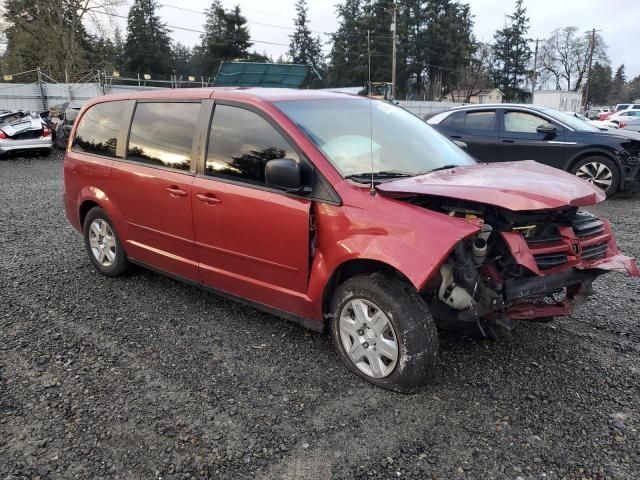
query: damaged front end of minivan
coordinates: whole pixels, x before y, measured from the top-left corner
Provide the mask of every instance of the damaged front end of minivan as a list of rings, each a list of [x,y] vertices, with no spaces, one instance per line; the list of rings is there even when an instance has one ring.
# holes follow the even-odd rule
[[[634,276],[640,276],[634,260],[621,254],[618,250],[608,222],[576,207],[570,207],[553,211],[513,212],[489,206],[473,205],[417,197],[412,202],[451,216],[482,222],[480,232],[458,243],[424,293],[434,316],[442,322],[457,325],[474,324],[485,334],[485,327],[499,326],[509,330],[513,329],[515,320],[547,321],[553,317],[568,315],[592,293],[592,282],[600,275],[609,271],[625,272]]]
[[[547,321],[554,317],[568,315],[592,293],[592,284],[597,277],[609,271],[623,272],[632,276],[640,276],[635,260],[622,254],[618,249],[609,222],[581,209],[604,200],[604,194],[598,189],[565,173],[529,161],[502,163],[500,173],[494,165],[459,167],[448,171],[390,183],[378,188],[386,196],[476,225],[477,231],[454,245],[450,254],[431,278],[422,293],[433,315],[442,326],[472,327],[485,335],[496,326],[511,331],[516,320]]]
[[[634,260],[619,253],[608,222],[576,207],[570,207],[554,211],[514,212],[488,206],[458,204],[453,206],[451,201],[437,201],[418,197],[413,202],[449,215],[476,221],[480,218],[482,227],[475,235],[458,243],[424,293],[434,315],[441,323],[455,326],[476,325],[485,336],[496,326],[511,331],[515,320],[547,321],[556,316],[568,315],[592,293],[592,283],[598,276],[610,271],[624,272],[634,276],[640,276]]]

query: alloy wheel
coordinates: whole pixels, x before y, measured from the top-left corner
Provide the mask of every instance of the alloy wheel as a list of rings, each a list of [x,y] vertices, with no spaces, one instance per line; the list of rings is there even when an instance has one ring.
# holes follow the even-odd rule
[[[386,314],[377,306],[368,300],[360,299],[352,299],[344,305],[339,317],[339,332],[342,345],[349,358],[358,369],[366,375],[375,378],[384,378],[392,373],[398,361],[399,351],[397,336],[392,324]]]
[[[577,176],[597,186],[606,192],[611,187],[613,179],[613,174],[608,166],[602,163],[596,162],[590,162],[581,166],[576,172]]]
[[[109,224],[104,219],[98,218],[90,223],[89,232],[89,243],[92,253],[99,264],[105,267],[110,267],[116,259],[117,249],[115,236]]]

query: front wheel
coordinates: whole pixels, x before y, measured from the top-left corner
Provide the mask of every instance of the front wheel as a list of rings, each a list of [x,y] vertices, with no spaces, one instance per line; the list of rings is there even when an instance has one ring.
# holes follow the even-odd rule
[[[375,385],[391,390],[407,393],[414,391],[431,377],[435,367],[438,349],[438,337],[434,322],[425,303],[410,286],[398,279],[377,273],[352,277],[339,286],[334,296],[332,306],[333,317],[330,330],[335,349],[343,362],[350,371]]]
[[[620,183],[620,171],[617,165],[611,160],[605,157],[593,156],[579,160],[573,167],[571,173],[595,185],[605,191],[607,197],[611,197],[618,191]]]

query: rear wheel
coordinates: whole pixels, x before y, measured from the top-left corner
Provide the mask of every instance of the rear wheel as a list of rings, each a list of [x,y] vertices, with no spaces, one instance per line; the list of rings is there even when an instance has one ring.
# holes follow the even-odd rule
[[[592,156],[580,160],[573,166],[572,173],[581,178],[591,183],[605,191],[606,195],[609,197],[613,195],[618,191],[620,183],[620,171],[617,165],[611,160],[604,157]]]
[[[354,276],[339,286],[334,296],[332,307],[333,317],[330,330],[335,349],[343,362],[350,371],[375,385],[391,390],[407,393],[413,391],[423,384],[432,376],[436,361],[438,348],[437,330],[425,303],[409,285],[395,278],[377,274]]]
[[[90,260],[93,265],[101,274],[112,277],[116,277],[125,273],[130,267],[124,250],[111,221],[104,211],[99,207],[94,207],[87,214],[84,221],[83,231],[86,249]]]

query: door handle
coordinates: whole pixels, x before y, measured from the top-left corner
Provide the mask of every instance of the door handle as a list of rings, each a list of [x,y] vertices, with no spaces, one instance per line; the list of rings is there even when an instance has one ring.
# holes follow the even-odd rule
[[[515,141],[511,139],[503,139],[502,141],[501,139],[502,143],[515,143]]]
[[[186,191],[179,188],[178,186],[173,185],[171,186],[166,188],[170,195],[174,197],[184,197],[188,196]]]
[[[455,139],[460,139],[463,137],[460,135],[451,135],[450,138]]]
[[[215,205],[221,203],[221,200],[211,193],[197,193],[196,196],[199,200],[209,205]]]

